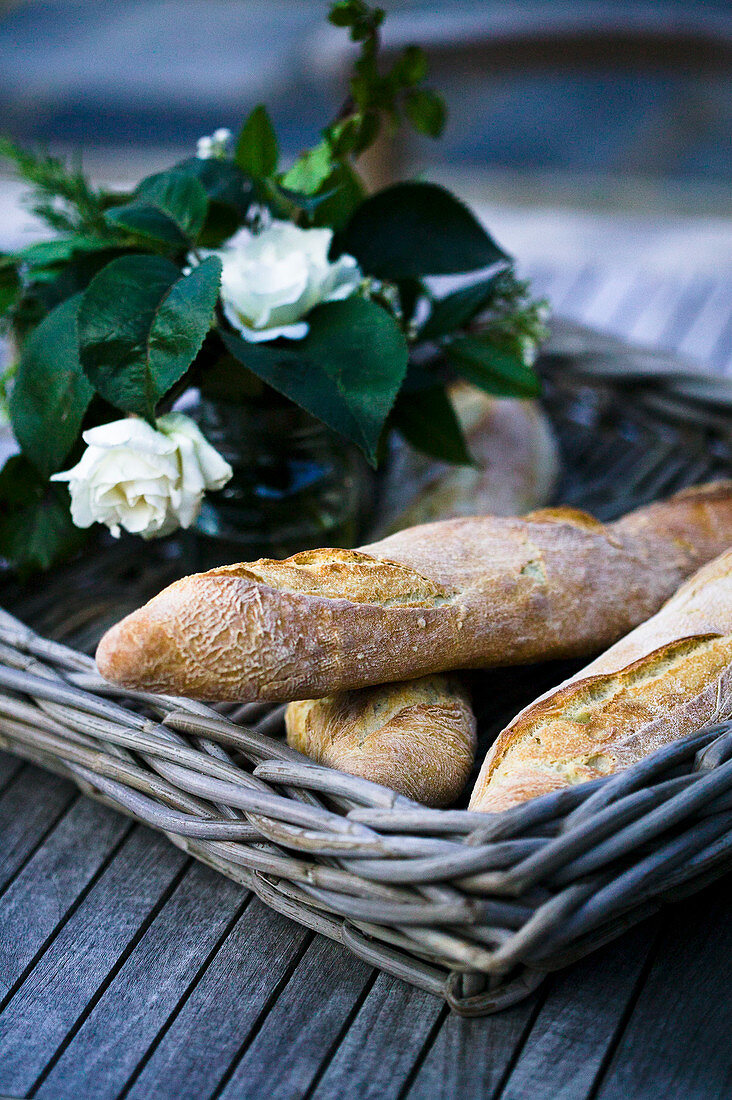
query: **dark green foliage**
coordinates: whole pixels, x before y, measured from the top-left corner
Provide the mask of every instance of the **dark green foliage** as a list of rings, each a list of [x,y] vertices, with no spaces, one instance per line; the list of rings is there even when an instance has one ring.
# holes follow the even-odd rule
[[[437,384],[429,387],[401,393],[396,403],[391,422],[393,426],[413,448],[438,460],[458,464],[471,464],[471,459],[459,421],[445,388]]]
[[[352,298],[319,306],[309,315],[310,327],[307,336],[299,341],[279,341],[275,344],[252,344],[223,331],[222,336],[230,353],[260,379],[316,416],[333,429],[356,443],[374,465],[382,429],[406,374],[408,350],[406,341],[392,317],[378,305],[357,297]]]
[[[118,409],[143,416],[154,424],[156,403],[185,373],[195,358],[212,323],[221,272],[220,260],[211,257],[183,278],[176,265],[161,257],[134,255],[114,261],[97,275],[85,293],[80,307],[78,320],[81,363],[87,376],[98,393]]]
[[[469,382],[490,394],[497,396],[537,397],[540,392],[540,384],[536,373],[514,351],[501,347],[487,336],[459,336],[446,345],[446,352],[458,373]]]
[[[221,140],[209,141],[210,156],[188,158],[141,181],[132,193],[113,193],[92,185],[77,164],[0,139],[0,151],[29,185],[31,210],[49,226],[52,237],[0,258],[0,325],[11,334],[14,357],[0,381],[0,393],[23,453],[0,473],[0,551],[22,568],[45,567],[73,550],[80,541],[68,514],[68,490],[45,484],[79,450],[83,424],[105,424],[121,413],[143,416],[151,425],[187,386],[209,383],[219,395],[266,394],[268,386],[359,446],[374,465],[385,452],[386,434],[395,428],[415,447],[447,463],[471,461],[446,387],[458,376],[496,395],[534,395],[539,383],[528,364],[543,333],[540,307],[513,276],[509,259],[469,210],[445,189],[428,183],[400,183],[368,198],[358,170],[359,158],[381,138],[405,121],[421,133],[437,138],[446,123],[445,103],[426,84],[428,69],[425,53],[411,45],[385,64],[379,50],[384,11],[361,0],[341,0],[331,5],[329,22],[346,30],[357,47],[345,102],[314,144],[283,171],[276,132],[265,106],[256,107],[243,124],[232,158]],[[364,279],[348,300],[322,303],[306,313],[306,338],[249,343],[228,323],[219,298],[222,264],[206,251],[219,249],[244,226],[256,233],[271,217],[334,231],[331,258],[347,252],[358,260]],[[430,276],[463,275],[471,284],[437,298]]]
[[[259,105],[252,112],[242,127],[237,143],[234,157],[235,162],[244,173],[255,180],[266,179],[274,175],[279,162],[279,148],[277,138],[269,115],[264,105]]]
[[[391,186],[367,199],[359,207],[339,238],[338,249],[355,256],[364,271],[379,278],[395,280],[427,276],[471,272],[509,259],[467,208],[449,192],[438,185],[422,183],[404,183]]]
[[[13,563],[22,575],[38,570],[44,570],[67,558],[81,547],[87,538],[87,533],[74,525],[69,512],[68,491],[64,486],[49,485],[30,462],[24,456],[12,456],[0,472],[0,556]]]
[[[10,403],[10,411],[15,435],[24,453],[33,463],[41,475],[46,478],[59,469],[77,440],[84,416],[94,392],[80,365],[76,321],[81,295],[77,295],[53,309],[30,335],[23,348],[14,382]]]

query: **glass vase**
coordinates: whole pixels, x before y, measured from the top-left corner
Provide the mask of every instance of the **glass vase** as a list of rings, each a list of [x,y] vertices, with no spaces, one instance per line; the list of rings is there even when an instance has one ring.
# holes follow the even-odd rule
[[[202,395],[195,409],[190,410],[206,438],[233,467],[233,476],[222,490],[206,495],[196,525],[185,538],[187,563],[197,571],[239,561],[250,561],[262,557],[282,558],[301,550],[324,546],[352,547],[359,542],[373,501],[375,482],[373,473],[359,450],[301,409],[283,400],[244,399],[239,401]]]

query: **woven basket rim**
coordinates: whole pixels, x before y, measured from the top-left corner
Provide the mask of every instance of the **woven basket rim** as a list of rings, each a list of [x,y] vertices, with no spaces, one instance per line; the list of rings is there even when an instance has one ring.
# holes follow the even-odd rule
[[[444,998],[455,1012],[475,1016],[498,1010],[530,994],[546,972],[594,950],[669,900],[699,888],[732,866],[732,720],[662,748],[627,770],[534,799],[499,814],[429,809],[373,783],[306,760],[272,734],[282,730],[282,709],[251,705],[238,723],[200,703],[121,690],[101,680],[90,656],[43,637],[5,611],[0,613],[0,746],[72,778],[86,793],[160,830],[190,854],[247,886],[270,907],[341,943],[364,960]],[[572,386],[593,388],[615,400],[613,383],[582,376],[558,378],[547,403],[563,409]],[[692,418],[686,401],[683,431],[700,432],[701,448],[716,429],[713,420]],[[649,405],[633,395],[633,416],[654,420],[659,386],[648,386]],[[635,492],[654,492],[645,472]]]

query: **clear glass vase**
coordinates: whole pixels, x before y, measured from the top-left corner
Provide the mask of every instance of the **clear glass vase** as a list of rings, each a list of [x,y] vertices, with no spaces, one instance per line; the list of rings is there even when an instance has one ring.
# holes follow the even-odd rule
[[[300,550],[324,546],[355,546],[359,541],[373,501],[375,477],[359,450],[301,409],[286,401],[233,400],[201,395],[197,408],[190,410],[207,439],[233,467],[233,477],[220,492],[206,494],[196,526],[185,537],[185,554],[192,569],[202,570],[229,563],[267,557],[282,558]]]

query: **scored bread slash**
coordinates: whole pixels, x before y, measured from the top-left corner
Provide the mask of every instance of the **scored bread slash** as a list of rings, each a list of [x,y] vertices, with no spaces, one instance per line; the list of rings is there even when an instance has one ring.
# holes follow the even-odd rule
[[[103,676],[124,686],[203,699],[289,701],[460,668],[516,664],[552,658],[588,655],[609,645],[656,612],[686,577],[732,544],[732,481],[691,489],[605,525],[575,509],[545,509],[521,518],[478,517],[448,520],[411,528],[355,551],[332,549],[307,551],[282,561],[266,560],[216,569],[178,581],[107,632],[97,650],[97,663]]]
[[[626,768],[671,742],[699,731],[705,725],[732,717],[732,549],[695,573],[656,614],[567,681],[529,705],[500,734],[488,752],[471,797],[470,810],[501,811],[528,799]]]

